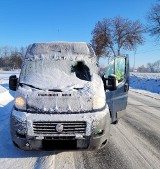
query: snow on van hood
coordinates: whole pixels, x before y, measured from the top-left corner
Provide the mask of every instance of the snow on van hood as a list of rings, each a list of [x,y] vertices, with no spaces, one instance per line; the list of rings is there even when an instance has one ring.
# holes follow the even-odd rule
[[[24,97],[27,103],[28,110],[35,111],[55,113],[54,112],[62,113],[64,112],[68,113],[72,112],[91,111],[93,110],[93,104],[95,97],[100,97],[105,100],[105,93],[103,87],[103,83],[101,79],[98,75],[94,74],[93,76],[93,80],[90,82],[86,82],[82,88],[77,88],[71,87],[66,90],[60,91],[55,92],[57,91],[40,90],[32,88],[28,86],[19,87],[17,91],[17,96],[21,96]],[[103,108],[104,104],[101,108]]]

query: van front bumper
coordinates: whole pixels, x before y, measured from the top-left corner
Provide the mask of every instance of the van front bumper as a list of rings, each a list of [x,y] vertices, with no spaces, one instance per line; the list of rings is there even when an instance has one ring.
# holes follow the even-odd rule
[[[80,149],[91,150],[98,149],[104,146],[109,138],[110,132],[110,115],[108,107],[107,107],[101,111],[91,112],[93,113],[65,114],[36,114],[28,113],[20,111],[12,110],[10,121],[11,133],[13,142],[20,148],[26,150],[75,150]],[[63,125],[65,132],[60,132],[56,131],[56,129],[58,124]],[[53,133],[50,131],[53,127]],[[71,128],[64,128],[71,126]],[[43,124],[45,126],[40,126]],[[84,128],[85,125],[85,130]]]

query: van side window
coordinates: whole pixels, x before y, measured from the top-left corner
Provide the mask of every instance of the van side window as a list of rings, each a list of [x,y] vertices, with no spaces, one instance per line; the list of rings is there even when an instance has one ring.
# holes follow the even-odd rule
[[[75,72],[76,76],[80,79],[82,80],[91,81],[91,77],[89,68],[87,68],[89,67],[85,65],[83,61],[79,61],[74,65],[72,65],[71,70],[71,72]]]
[[[125,70],[125,58],[120,57],[115,59],[107,66],[107,69],[105,73],[105,77],[108,78],[109,75],[114,74],[116,75],[116,78],[118,82],[120,82],[124,80]]]
[[[119,82],[123,81],[124,80],[125,70],[125,58],[117,58],[115,61],[116,74],[116,78],[118,81]]]
[[[107,69],[105,73],[105,77],[108,78],[109,75],[114,74],[115,74],[114,67],[114,61],[110,62],[110,63],[107,67]]]

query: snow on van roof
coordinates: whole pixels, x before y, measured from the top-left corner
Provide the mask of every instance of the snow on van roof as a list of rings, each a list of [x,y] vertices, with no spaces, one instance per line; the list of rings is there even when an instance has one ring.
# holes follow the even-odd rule
[[[48,57],[65,57],[70,58],[76,55],[81,55],[85,56],[87,55],[90,57],[95,57],[95,54],[93,50],[90,45],[84,42],[49,42],[45,43],[34,43],[30,45],[29,46],[27,50],[26,57],[24,58],[37,58],[41,59],[45,57],[45,58]]]

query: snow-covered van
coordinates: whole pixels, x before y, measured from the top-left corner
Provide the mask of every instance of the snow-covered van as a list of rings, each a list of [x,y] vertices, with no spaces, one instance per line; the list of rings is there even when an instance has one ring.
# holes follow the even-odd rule
[[[129,68],[128,57],[119,57],[115,58],[108,64],[106,63],[107,68],[104,76],[100,78],[97,58],[91,46],[87,43],[75,42],[52,42],[50,43],[35,43],[29,46],[23,63],[19,78],[14,75],[10,76],[9,83],[10,89],[16,91],[15,96],[14,105],[12,109],[10,118],[11,134],[13,142],[19,148],[26,150],[44,150],[67,149],[71,150],[78,149],[83,149],[92,150],[101,148],[107,143],[110,133],[110,127],[111,123],[116,123],[119,118],[124,115],[127,103],[129,85]]]

